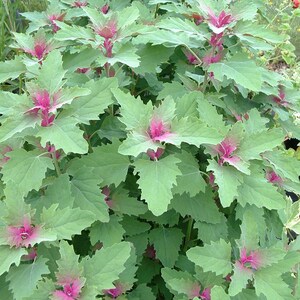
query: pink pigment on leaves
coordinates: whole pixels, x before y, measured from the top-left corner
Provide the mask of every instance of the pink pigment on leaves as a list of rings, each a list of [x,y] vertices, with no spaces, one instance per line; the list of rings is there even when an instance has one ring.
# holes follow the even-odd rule
[[[196,283],[195,283],[193,287],[189,293],[188,296],[189,299],[193,299],[196,298],[204,300],[211,300],[211,295],[210,297],[211,291],[211,289],[209,288],[204,289],[201,294],[200,290],[201,292],[201,288],[200,284]]]
[[[40,61],[44,59],[45,57],[50,51],[51,50],[49,46],[46,41],[46,40],[40,38],[34,41],[34,45],[33,49],[24,49],[25,52],[30,54],[34,57],[35,57]]]
[[[54,94],[51,98],[50,95],[47,90],[39,90],[33,94],[32,98],[35,105],[35,106],[27,111],[29,113],[37,114],[40,112],[42,118],[41,125],[41,126],[46,127],[51,126],[55,118],[55,116],[53,112],[57,107],[58,109],[57,102],[57,101],[59,97],[59,93]],[[52,97],[52,102],[51,100]]]
[[[164,151],[164,149],[163,148],[159,148],[155,151],[150,149],[147,151],[147,155],[149,156],[151,160],[157,160],[163,155]]]
[[[153,118],[150,124],[150,126],[148,130],[148,134],[153,141],[163,141],[170,136],[169,128],[168,127],[162,120],[155,118]]]
[[[213,55],[215,54],[209,54],[203,57],[203,63],[208,66],[211,64],[216,63],[220,61],[221,61],[222,57],[220,53],[216,53],[218,54]]]
[[[88,5],[88,2],[86,1],[76,1],[71,5],[74,7],[81,8],[79,7],[84,7]]]
[[[92,69],[90,68],[77,68],[76,72],[78,73],[85,74]]]
[[[101,8],[101,12],[104,14],[107,14],[110,8],[108,4],[106,4]]]
[[[272,98],[274,102],[281,106],[286,107],[287,107],[289,103],[285,100],[286,96],[284,91],[282,87],[279,89],[279,93],[278,96],[275,96]]]
[[[111,39],[116,35],[117,31],[117,25],[116,21],[112,20],[109,20],[106,25],[102,27],[97,27],[95,28],[95,32],[102,37],[106,39]]]
[[[204,20],[204,18],[200,15],[196,13],[193,13],[191,17],[193,18],[194,22],[197,26],[201,24]]]
[[[220,34],[213,33],[211,37],[209,42],[212,47],[218,48],[219,51],[223,50],[223,33],[218,33]]]
[[[283,179],[277,174],[273,171],[270,171],[266,172],[266,177],[268,181],[269,182],[273,184],[276,184],[281,185],[283,183]]]
[[[247,251],[246,248],[242,248],[240,252],[240,258],[238,261],[240,264],[242,268],[252,269],[257,270],[260,266],[261,262],[261,258],[260,254],[256,251],[251,251],[249,255],[247,255]]]
[[[156,259],[156,251],[153,245],[148,245],[145,252],[145,256],[153,260]]]
[[[237,148],[237,146],[235,142],[228,138],[225,138],[220,144],[215,147],[215,149],[219,155],[219,162],[218,160],[219,165],[223,165],[225,161],[226,162],[231,163],[235,163],[239,161],[241,159],[240,158],[234,155],[234,152]]]
[[[104,199],[109,208],[112,208],[113,206],[113,201],[110,197],[111,191],[108,186],[104,186],[106,187],[103,187],[101,193],[105,195],[106,197]]]
[[[49,19],[52,26],[52,29],[55,34],[60,28],[55,21],[60,21],[62,22],[64,20],[65,14],[55,14],[48,16],[48,20]]]
[[[7,234],[8,242],[11,247],[17,247],[15,248],[25,247],[27,248],[32,246],[36,243],[36,239],[38,238],[40,230],[40,226],[32,226],[30,217],[25,216],[20,226],[8,226],[7,229]]]
[[[187,59],[189,64],[195,65],[200,64],[200,62],[196,56],[191,53],[187,52],[189,53],[185,53]]]
[[[115,299],[116,298],[122,294],[123,292],[123,286],[120,284],[115,284],[115,288],[111,289],[104,290],[104,294],[107,295],[108,295]]]
[[[79,299],[80,294],[83,286],[81,280],[79,279],[73,279],[69,278],[71,279],[62,280],[58,281],[58,286],[59,284],[62,288],[62,290],[56,290],[53,294],[54,298],[58,300],[75,300]]]
[[[209,13],[209,22],[214,26],[218,28],[221,28],[229,24],[234,20],[232,16],[233,15],[228,14],[224,11],[222,11],[217,17],[211,10]]]

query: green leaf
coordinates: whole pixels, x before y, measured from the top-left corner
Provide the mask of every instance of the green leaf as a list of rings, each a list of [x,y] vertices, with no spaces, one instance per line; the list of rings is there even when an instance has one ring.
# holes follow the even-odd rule
[[[226,293],[222,287],[218,286],[214,286],[211,290],[211,299],[218,300],[230,300],[230,298],[228,294],[226,294]]]
[[[128,300],[141,300],[139,299],[148,300],[155,300],[156,298],[153,293],[150,287],[149,287],[145,284],[139,284],[134,290],[128,294]]]
[[[138,55],[143,58],[142,59],[141,63],[140,61],[140,66],[134,69],[135,73],[143,75],[145,75],[145,73],[156,73],[159,68],[158,67],[161,63],[166,62],[173,51],[172,49],[169,49],[161,45],[152,46],[148,44],[146,45],[141,45],[141,47],[138,51]]]
[[[83,134],[84,132],[76,126],[77,120],[71,117],[66,118],[60,118],[56,119],[51,127],[41,127],[37,135],[41,137],[41,144],[45,146],[47,142],[49,142],[54,145],[58,149],[62,149],[66,154],[70,152],[84,154],[88,152],[88,142],[84,139]]]
[[[6,278],[10,281],[9,286],[12,291],[14,295],[14,299],[21,300],[29,296],[33,293],[36,288],[38,281],[42,278],[41,276],[45,274],[50,274],[47,265],[46,266],[47,259],[40,257],[36,260],[35,260],[30,264],[24,264],[18,267],[13,267],[10,271]]]
[[[265,207],[269,209],[280,209],[285,207],[285,201],[283,196],[277,190],[277,188],[267,181],[265,178],[258,174],[252,174],[251,176],[243,175],[243,184],[238,187],[238,195],[239,193],[238,200],[239,204],[245,207],[247,203],[251,205],[253,204],[260,208]]]
[[[228,227],[226,221],[227,221],[225,217],[223,215],[219,223],[213,224],[205,222],[196,222],[194,225],[194,229],[195,227],[198,231],[198,239],[202,240],[205,243],[211,243],[212,241],[216,242],[220,240],[221,238],[227,240],[228,236]],[[209,215],[206,217],[209,218]]]
[[[243,159],[247,160],[254,159],[261,159],[260,155],[261,153],[274,148],[282,144],[284,139],[283,133],[280,128],[274,128],[264,132],[260,132],[252,135],[248,135],[242,140],[240,145],[237,152],[236,150],[236,155]]]
[[[176,184],[176,177],[181,174],[179,169],[176,165],[181,161],[173,155],[169,155],[169,156],[165,158],[158,161],[153,161],[141,159],[135,162],[135,172],[139,174],[138,184],[142,192],[141,196],[148,204],[149,209],[154,215],[158,216],[162,214],[166,211],[169,204],[173,196],[171,191],[172,187]]]
[[[179,255],[180,246],[182,243],[183,238],[183,234],[179,228],[168,228],[160,227],[154,229],[150,232],[149,237],[150,243],[154,245],[154,248],[156,252],[156,257],[162,262],[163,266],[172,268],[177,260]]]
[[[151,229],[151,225],[148,223],[139,221],[136,217],[124,215],[122,221],[120,222],[125,231],[127,236],[131,236],[143,233]]]
[[[238,195],[238,188],[242,182],[242,175],[238,170],[231,166],[220,166],[217,162],[213,160],[209,160],[208,170],[214,171],[215,181],[219,187],[218,191],[221,203],[224,207],[228,207]]]
[[[88,125],[90,120],[99,120],[99,114],[102,114],[107,107],[113,103],[113,100],[111,90],[112,88],[116,88],[118,82],[116,78],[103,78],[97,81],[91,80],[86,83],[83,87],[90,90],[90,94],[86,96],[81,97],[72,103],[71,108],[71,112],[75,116],[77,120]]]
[[[66,71],[63,70],[62,63],[62,56],[58,50],[52,50],[47,56],[43,63],[38,75],[38,83],[40,87],[41,88],[46,89],[51,95],[58,91],[61,87],[62,87],[63,83],[62,81],[65,75]]]
[[[118,89],[114,89],[112,92],[117,101],[121,106],[120,112],[122,116],[120,119],[121,122],[126,125],[127,130],[133,130],[138,129],[147,128],[150,122],[152,116],[153,108],[150,100],[146,105],[141,101],[140,97],[135,98],[127,92],[127,94],[122,91]]]
[[[53,204],[57,203],[59,204],[59,208],[72,207],[74,202],[74,198],[71,193],[71,185],[69,180],[69,176],[67,174],[63,174],[56,178],[55,179],[50,186],[48,186],[46,191],[45,196],[42,201],[44,206],[47,208],[51,206]]]
[[[0,127],[0,143],[2,143],[15,136],[19,133],[21,133],[25,135],[24,132],[26,133],[26,129],[34,128],[35,127],[37,122],[39,121],[37,117],[33,117],[32,115],[25,115],[23,114],[19,116],[14,116],[10,117],[3,121]]]
[[[108,63],[112,66],[116,64],[117,63],[121,63],[133,68],[135,68],[139,66],[140,62],[140,58],[136,53],[137,49],[130,43],[125,43],[127,44],[122,44],[118,50],[115,46],[113,53],[114,51],[113,57],[109,58],[104,56],[100,56],[97,61],[102,67],[106,64],[104,63]]]
[[[113,183],[117,187],[122,181],[126,181],[125,180],[128,170],[130,163],[128,157],[122,155],[118,153],[118,149],[121,143],[116,140],[111,144],[109,144],[93,148],[93,153],[89,154],[85,156],[79,160],[73,162],[72,168],[75,169],[79,167],[79,166],[94,167],[96,176],[103,178],[102,186],[109,185]]]
[[[177,177],[177,181],[176,186],[171,190],[175,194],[177,193],[181,195],[185,192],[189,193],[190,196],[193,197],[200,192],[204,192],[205,190],[206,183],[203,178],[200,172],[198,162],[192,154],[185,151],[183,151],[179,154],[174,155],[181,161],[178,166],[182,174],[181,176]]]
[[[199,289],[200,292],[200,284],[194,279],[192,275],[186,272],[178,271],[168,268],[163,268],[161,271],[162,277],[165,281],[167,286],[171,292],[175,295],[181,294],[180,295],[184,295],[188,296],[189,299],[192,299],[192,297],[195,297],[195,290]]]
[[[93,225],[90,229],[90,237],[92,245],[94,245],[99,241],[106,247],[111,246],[122,241],[125,231],[120,223],[120,218],[115,215],[111,215],[108,223],[102,223],[98,222]]]
[[[179,146],[183,142],[199,147],[202,144],[213,144],[215,145],[221,142],[224,136],[219,133],[217,129],[208,127],[207,125],[196,118],[191,117],[189,118],[183,118],[179,120],[175,119],[172,123],[171,130],[172,134],[164,140],[166,143],[170,143]]]
[[[9,60],[4,62],[0,62],[0,83],[4,82],[9,79],[14,79],[18,77],[18,76],[26,71],[26,68],[22,61],[22,58],[17,56],[16,57],[14,60]]]
[[[254,61],[249,60],[245,55],[237,54],[227,61],[211,64],[208,70],[209,72],[213,72],[215,79],[220,80],[218,81],[223,81],[224,76],[229,79],[233,79],[236,83],[250,90],[255,91],[260,91],[262,84],[262,77],[260,72]]]
[[[203,221],[209,223],[216,224],[220,222],[222,216],[217,207],[214,201],[214,196],[210,189],[206,189],[206,193],[200,193],[194,197],[190,197],[185,192],[182,196],[176,195],[172,199],[170,207],[174,209],[178,212],[184,217],[190,215],[194,220],[199,221]]]
[[[103,248],[97,252],[92,258],[85,258],[81,261],[84,268],[84,273],[86,278],[90,285],[94,285],[97,286],[97,289],[101,294],[103,289],[114,288],[113,283],[115,281],[119,278],[119,274],[125,270],[125,265],[126,261],[130,258],[132,247],[130,243],[126,242],[123,242],[112,245],[114,246]]]
[[[224,277],[231,272],[232,268],[231,263],[231,247],[230,243],[226,243],[223,239],[217,242],[213,242],[209,245],[207,244],[202,247],[194,247],[187,251],[187,255],[188,259],[195,263],[197,265],[203,268],[204,272],[210,271],[216,273],[216,275],[223,275]]]
[[[20,192],[25,196],[33,189],[38,191],[42,184],[42,180],[44,179],[47,169],[55,169],[50,158],[41,155],[40,151],[36,150],[27,152],[26,150],[22,149],[18,149],[5,154],[11,158],[7,162],[2,168],[3,180],[6,184],[10,182],[17,185]]]
[[[82,209],[82,210],[86,210],[93,214],[96,219],[102,222],[108,222],[109,218],[108,211],[108,207],[104,200],[104,195],[100,193],[100,189],[98,185],[102,180],[101,178],[98,178],[94,168],[87,167],[78,167],[75,172],[70,172],[73,177],[71,184],[71,189],[74,199],[74,205]]]
[[[54,204],[48,209],[44,209],[41,215],[41,221],[45,224],[45,228],[51,230],[57,234],[57,239],[70,239],[74,234],[78,234],[84,229],[88,227],[96,220],[95,215],[91,212],[84,210],[80,210],[79,208],[71,209],[72,208],[57,209],[58,205]]]
[[[283,174],[283,176],[293,181],[298,183],[299,181],[300,167],[300,160],[298,160],[294,157],[289,156],[284,153],[274,150],[275,151],[266,152],[263,154],[263,158],[270,162],[273,167],[281,173]]]
[[[266,296],[269,299],[284,300],[295,299],[292,295],[292,291],[289,287],[283,280],[281,277],[281,273],[275,271],[270,268],[265,268],[258,271],[254,273],[255,285],[256,294],[259,296],[262,294]]]
[[[252,280],[253,276],[253,271],[249,269],[245,268],[243,268],[241,264],[236,263],[234,266],[234,273],[231,277],[231,280],[228,292],[230,296],[234,296],[240,293],[246,286],[249,280]]]
[[[4,273],[9,271],[11,265],[14,264],[17,266],[19,266],[21,257],[26,254],[27,254],[27,251],[23,248],[10,248],[10,246],[0,246],[0,257],[1,261],[0,274],[1,275]]]

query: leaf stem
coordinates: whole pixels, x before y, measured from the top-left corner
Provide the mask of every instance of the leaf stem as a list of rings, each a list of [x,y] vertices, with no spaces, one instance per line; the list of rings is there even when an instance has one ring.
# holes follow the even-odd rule
[[[56,157],[56,153],[54,152],[52,153],[51,154],[52,158],[55,168],[57,175],[58,178],[61,174],[61,171]]]
[[[185,253],[188,249],[188,245],[190,241],[191,237],[191,234],[193,226],[193,221],[194,221],[192,217],[189,217],[189,221],[188,221],[186,234],[185,238],[185,242],[183,250]]]

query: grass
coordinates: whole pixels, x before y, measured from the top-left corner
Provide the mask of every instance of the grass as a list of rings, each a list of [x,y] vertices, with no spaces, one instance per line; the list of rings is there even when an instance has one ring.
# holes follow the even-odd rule
[[[46,0],[0,0],[0,57],[0,61],[11,58],[14,54],[13,50],[9,49],[9,46],[12,41],[12,36],[11,32],[17,31],[18,32],[25,32],[27,24],[21,17],[19,13],[37,10],[40,11],[45,10],[47,4]]]

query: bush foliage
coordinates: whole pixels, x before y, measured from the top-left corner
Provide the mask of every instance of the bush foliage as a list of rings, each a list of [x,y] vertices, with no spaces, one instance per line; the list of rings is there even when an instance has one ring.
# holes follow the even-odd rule
[[[300,139],[299,120],[299,92],[289,78],[277,72],[269,59],[291,39],[287,34],[277,35],[266,22],[268,11],[263,1],[198,0],[102,1],[51,0],[46,11],[21,13],[30,22],[26,34],[14,32],[14,41],[10,48],[17,50],[14,58],[0,63],[1,162],[0,241],[0,275],[1,299],[73,300],[108,299],[143,299],[284,300],[300,298],[299,276],[300,244],[297,235],[300,231],[299,202],[293,202],[288,195],[299,194],[299,152],[285,149],[284,142],[291,138]],[[288,64],[289,57],[282,54]]]

